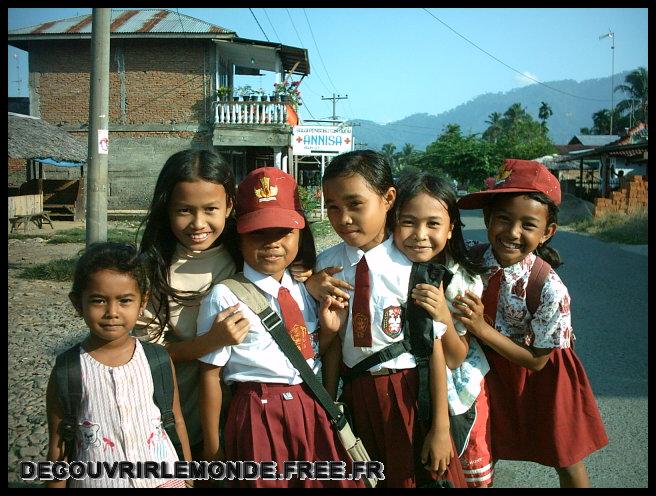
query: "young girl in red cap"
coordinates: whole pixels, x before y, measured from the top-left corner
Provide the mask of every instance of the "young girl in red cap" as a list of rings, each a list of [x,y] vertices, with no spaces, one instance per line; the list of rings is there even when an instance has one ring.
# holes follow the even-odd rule
[[[592,390],[583,366],[575,353],[568,290],[554,270],[561,263],[557,252],[547,245],[557,230],[557,213],[561,198],[559,181],[541,164],[534,161],[507,159],[492,188],[465,196],[457,202],[461,209],[483,208],[489,243],[483,254],[483,261],[489,268],[484,277],[485,288],[481,298],[470,292],[458,298],[461,314],[455,315],[484,346],[490,369],[485,378],[489,395],[492,455],[495,460],[502,459],[533,461],[557,469],[561,487],[589,487],[590,483],[583,459],[607,444],[608,440]],[[534,265],[542,265],[544,277],[538,305],[531,315],[527,301],[529,279]],[[543,265],[542,259],[552,266]]]
[[[281,474],[284,462],[300,460],[315,461],[349,461],[349,457],[332,427],[324,409],[302,380],[300,374],[263,325],[259,317],[224,284],[217,284],[202,301],[198,318],[198,334],[203,337],[218,320],[232,334],[247,333],[239,344],[221,347],[201,357],[201,398],[200,405],[206,460],[275,461]],[[295,180],[288,174],[271,166],[254,170],[240,183],[237,194],[237,225],[244,262],[243,275],[264,293],[271,307],[279,313],[289,333],[311,368],[318,374],[321,366],[319,351],[329,344],[341,324],[335,308],[344,306],[338,304],[331,309],[331,298],[324,298],[320,309],[302,284],[295,281],[289,270],[292,263],[301,259],[308,268],[314,265],[315,251],[312,234],[302,213]],[[297,477],[287,480],[260,479],[232,481],[238,487],[365,487],[361,480],[317,480]],[[224,432],[225,458],[220,443],[219,425],[222,395],[219,379],[221,372],[226,383],[233,386],[233,395],[228,409]]]

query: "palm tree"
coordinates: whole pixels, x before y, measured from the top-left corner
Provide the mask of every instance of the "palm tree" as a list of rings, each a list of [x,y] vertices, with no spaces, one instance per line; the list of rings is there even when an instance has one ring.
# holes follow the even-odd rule
[[[614,92],[621,91],[627,94],[630,97],[617,103],[616,109],[621,113],[637,111],[636,116],[637,120],[640,120],[647,124],[648,112],[648,72],[646,68],[642,67],[638,67],[637,69],[628,74],[625,78],[625,83],[615,87]]]
[[[521,103],[514,103],[508,108],[504,114],[504,117],[507,121],[507,127],[510,128],[513,124],[517,122],[525,119],[528,115],[526,111],[522,106]]]
[[[381,153],[386,157],[393,170],[396,162],[395,154],[396,146],[391,143],[387,143],[382,145],[381,149]]]
[[[502,131],[502,115],[498,112],[493,112],[488,116],[488,120],[484,121],[490,126],[483,132],[482,138],[489,141],[496,142],[498,138]]]
[[[399,167],[401,168],[409,166],[413,156],[415,155],[414,145],[409,143],[405,143],[401,151],[397,155],[399,163]]]
[[[540,106],[538,115],[540,120],[542,121],[543,127],[546,126],[546,122],[548,118],[552,115],[553,115],[553,112],[551,108],[548,103],[542,101]]]

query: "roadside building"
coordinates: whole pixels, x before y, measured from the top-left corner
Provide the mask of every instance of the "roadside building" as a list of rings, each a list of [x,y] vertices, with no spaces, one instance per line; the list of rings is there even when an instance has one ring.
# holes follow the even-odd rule
[[[257,166],[275,166],[291,172],[291,143],[292,125],[298,121],[293,106],[279,101],[241,101],[219,100],[217,90],[223,86],[233,96],[235,76],[252,76],[258,87],[261,71],[274,73],[277,81],[287,80],[294,75],[304,77],[310,73],[308,50],[281,44],[241,38],[232,30],[164,9],[112,10],[110,46],[109,139],[109,209],[147,209],[159,170],[170,155],[184,148],[214,148],[226,156],[239,180]],[[9,31],[8,44],[29,52],[29,114],[51,123],[70,133],[83,142],[87,141],[91,60],[92,16],[85,15]]]

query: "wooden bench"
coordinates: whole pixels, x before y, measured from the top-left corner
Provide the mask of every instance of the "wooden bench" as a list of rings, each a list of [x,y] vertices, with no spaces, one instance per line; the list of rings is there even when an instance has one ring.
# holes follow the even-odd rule
[[[10,233],[22,226],[26,232],[28,225],[32,222],[41,230],[44,224],[48,224],[53,230],[54,227],[48,213],[43,211],[43,195],[39,194],[35,195],[28,195],[12,196],[8,197],[8,213],[11,226]]]
[[[70,180],[60,179],[33,179],[26,182],[21,185],[19,190],[21,195],[29,195],[42,193],[43,197],[43,209],[51,215],[55,215],[59,214],[68,216],[73,215],[73,221],[84,220],[85,214],[84,178]]]

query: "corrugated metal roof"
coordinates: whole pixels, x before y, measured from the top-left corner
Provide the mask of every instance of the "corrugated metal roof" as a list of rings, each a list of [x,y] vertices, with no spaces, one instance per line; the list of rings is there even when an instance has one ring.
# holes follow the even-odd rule
[[[234,31],[170,10],[160,9],[112,9],[111,26],[109,30],[113,33],[164,33],[197,34],[209,33],[222,34],[235,34]],[[8,31],[8,35],[61,34],[91,34],[92,30],[91,14],[66,19],[51,21],[37,25]]]

